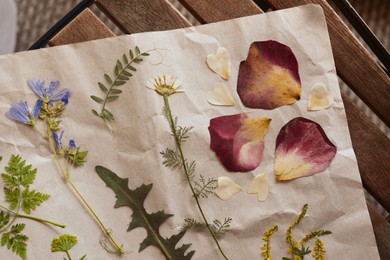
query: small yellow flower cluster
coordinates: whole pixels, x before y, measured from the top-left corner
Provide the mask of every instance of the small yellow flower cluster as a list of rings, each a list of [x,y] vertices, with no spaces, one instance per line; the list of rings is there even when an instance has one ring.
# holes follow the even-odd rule
[[[324,248],[324,242],[319,239],[318,238],[315,242],[315,246],[313,248],[313,252],[312,256],[317,260],[324,260],[325,258],[325,254],[326,250]]]
[[[265,246],[260,247],[265,260],[272,260],[272,256],[270,252],[271,248],[272,248],[270,244],[270,239],[273,233],[274,233],[278,230],[278,226],[276,225],[272,227],[267,229],[265,232],[265,237],[261,238],[267,243],[263,245]]]

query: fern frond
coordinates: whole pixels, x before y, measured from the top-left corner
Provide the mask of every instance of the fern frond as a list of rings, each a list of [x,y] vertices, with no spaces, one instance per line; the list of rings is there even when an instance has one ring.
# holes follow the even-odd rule
[[[222,222],[217,219],[214,220],[212,226],[213,231],[215,235],[217,238],[221,238],[225,233],[229,231],[230,225],[232,220],[229,216],[229,218],[225,218],[223,222]]]
[[[16,254],[22,257],[23,259],[27,257],[26,252],[27,254],[27,246],[26,242],[29,238],[25,235],[21,233],[24,230],[25,224],[16,224],[11,227],[10,231],[2,234],[1,241],[1,245],[4,246],[6,245],[8,249],[10,249]]]
[[[176,128],[176,132],[180,143],[184,143],[189,137],[188,132],[192,130],[193,128],[193,126],[187,127],[186,125],[185,127],[177,126]]]
[[[160,152],[163,158],[163,165],[167,167],[174,168],[180,166],[181,166],[181,161],[180,156],[177,152],[172,149],[167,148],[165,151]]]
[[[199,229],[206,228],[207,226],[204,222],[200,222],[192,218],[185,218],[184,221],[184,223],[181,228],[181,232],[186,231],[193,228]]]
[[[194,184],[195,196],[204,198],[208,198],[209,195],[214,193],[214,191],[217,187],[217,180],[213,178],[208,178],[207,181],[203,175],[200,175],[199,181],[194,182]]]

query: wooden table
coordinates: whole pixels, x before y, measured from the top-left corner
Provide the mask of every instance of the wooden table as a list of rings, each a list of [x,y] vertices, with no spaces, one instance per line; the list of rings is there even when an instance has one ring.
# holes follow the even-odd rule
[[[386,125],[390,127],[390,78],[355,37],[325,0],[265,0],[267,1],[255,1],[260,4],[265,4],[276,10],[312,3],[321,5],[325,12],[338,75],[370,108]],[[356,154],[364,187],[389,213],[390,207],[390,140],[361,110],[355,103],[342,93],[348,120],[353,146]],[[173,29],[192,26],[167,0],[97,0],[96,4],[107,16],[111,18],[122,31],[129,34],[139,32]],[[201,23],[208,23],[262,13],[263,11],[256,3],[250,0],[179,0]],[[101,22],[88,7],[49,42],[52,46],[79,42],[115,36],[105,24]],[[389,218],[378,213],[375,207],[367,202],[380,254],[382,259],[390,259],[390,229]]]

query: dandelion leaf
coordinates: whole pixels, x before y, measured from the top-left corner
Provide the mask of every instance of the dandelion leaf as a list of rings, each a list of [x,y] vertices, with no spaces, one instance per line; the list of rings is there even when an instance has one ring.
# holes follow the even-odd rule
[[[116,208],[126,206],[131,208],[133,212],[131,216],[131,221],[127,230],[127,232],[139,227],[145,228],[147,232],[147,236],[140,244],[139,252],[148,247],[151,246],[159,247],[167,259],[178,259],[182,260],[189,259],[194,255],[195,251],[191,251],[186,254],[187,249],[192,245],[190,244],[184,244],[176,249],[176,245],[185,233],[185,230],[168,238],[164,238],[159,232],[159,227],[169,218],[173,216],[172,214],[166,214],[163,210],[149,214],[144,207],[144,203],[147,196],[152,188],[153,184],[143,184],[139,187],[133,190],[129,189],[128,184],[128,178],[121,178],[107,168],[100,166],[96,166],[95,169],[100,178],[105,182],[106,186],[110,188],[115,193],[117,200],[114,206]]]

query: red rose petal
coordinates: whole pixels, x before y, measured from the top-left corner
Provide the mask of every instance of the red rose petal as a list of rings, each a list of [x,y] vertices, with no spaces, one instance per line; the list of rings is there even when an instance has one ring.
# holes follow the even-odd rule
[[[246,172],[256,168],[261,164],[264,147],[264,136],[268,130],[271,119],[267,118],[251,118],[245,114],[234,114],[236,115],[223,116],[211,119],[209,129],[211,139],[210,146],[226,169],[232,171]]]
[[[272,109],[285,105],[292,104],[299,100],[301,92],[300,79],[298,72],[298,63],[293,53],[289,47],[276,41],[265,41],[253,42],[250,47],[247,59],[240,63],[237,86],[237,91],[240,98],[244,105],[251,108]]]
[[[327,168],[336,154],[337,147],[329,140],[321,126],[317,123],[308,119],[297,117],[288,122],[285,126],[283,126],[278,135],[276,141],[275,158],[274,171],[278,180],[288,180],[301,177],[308,176],[321,172]]]

